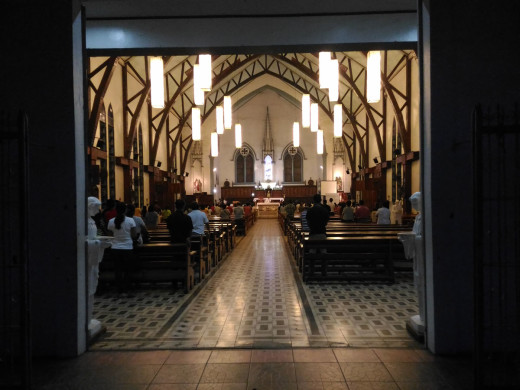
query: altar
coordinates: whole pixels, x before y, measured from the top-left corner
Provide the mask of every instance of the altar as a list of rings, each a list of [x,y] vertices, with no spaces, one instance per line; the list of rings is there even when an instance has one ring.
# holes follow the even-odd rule
[[[270,203],[257,203],[258,211],[258,218],[276,218],[278,217],[278,213],[279,203],[272,202],[274,203],[268,202]]]

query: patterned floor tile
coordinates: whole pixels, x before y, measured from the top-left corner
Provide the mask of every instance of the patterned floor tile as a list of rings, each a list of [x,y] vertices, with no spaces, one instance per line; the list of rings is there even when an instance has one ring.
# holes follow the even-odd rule
[[[294,263],[288,252],[286,241],[279,228],[276,220],[259,220],[245,237],[240,237],[237,245],[218,269],[200,286],[188,294],[173,290],[169,287],[154,286],[140,287],[124,298],[108,291],[96,297],[93,315],[108,329],[90,349],[95,350],[117,350],[163,348],[260,348],[353,346],[382,348],[395,347],[422,347],[408,335],[405,326],[406,319],[417,312],[416,296],[411,275],[403,273],[397,275],[395,284],[302,284],[300,278],[295,279]]]

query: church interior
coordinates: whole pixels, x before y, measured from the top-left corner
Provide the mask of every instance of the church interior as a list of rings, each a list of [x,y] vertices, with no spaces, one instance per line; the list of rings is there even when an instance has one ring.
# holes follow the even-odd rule
[[[520,74],[510,54],[519,34],[518,5],[502,2],[493,7],[481,0],[447,4],[425,0],[361,1],[213,2],[114,0],[73,0],[62,2],[9,2],[3,42],[9,60],[2,61],[2,104],[0,126],[0,254],[0,388],[33,389],[370,389],[486,389],[519,387],[520,300],[518,231],[520,184],[516,179],[520,158],[518,109]],[[142,207],[171,208],[179,198],[205,206],[237,202],[258,207],[256,217],[245,219],[244,225],[212,218],[208,224],[208,254],[184,274],[174,289],[169,283],[138,283],[128,295],[115,293],[109,276],[110,257],[103,257],[103,238],[92,234],[89,201],[94,196],[103,207],[110,199]],[[403,224],[376,228],[368,251],[376,252],[376,243],[393,241],[385,250],[400,261],[385,262],[383,279],[358,282],[327,275],[327,260],[353,255],[341,245],[348,239],[360,246],[366,235],[359,224],[355,233],[334,217],[328,223],[327,238],[313,243],[306,238],[297,213],[293,222],[278,211],[279,202],[311,203],[316,193],[332,204],[350,200],[376,210],[385,201],[402,207]],[[163,221],[151,239],[169,240]],[[377,58],[376,95],[369,58]],[[412,256],[401,242],[413,236]],[[184,247],[181,258],[198,255]],[[418,316],[421,338],[412,327]],[[100,260],[98,277],[92,253]],[[159,84],[152,71],[159,65]],[[306,259],[320,265],[317,272]]]

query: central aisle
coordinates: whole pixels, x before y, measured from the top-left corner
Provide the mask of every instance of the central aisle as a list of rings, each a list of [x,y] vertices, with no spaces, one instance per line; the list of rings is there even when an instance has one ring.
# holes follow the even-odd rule
[[[238,237],[236,246],[210,278],[188,294],[167,287],[137,288],[130,297],[123,298],[110,291],[96,297],[94,314],[108,329],[90,350],[241,348],[335,347],[343,346],[366,347],[421,347],[407,334],[405,320],[418,312],[417,301],[411,273],[397,274],[395,284],[325,283],[304,285],[289,256],[286,242],[276,219],[262,219],[257,221],[246,237]]]
[[[164,335],[171,347],[192,348],[270,346],[301,346],[308,345],[309,324],[305,316],[285,246],[284,238],[275,220],[259,220],[248,234],[231,253],[218,271],[209,281],[194,301],[185,312]]]

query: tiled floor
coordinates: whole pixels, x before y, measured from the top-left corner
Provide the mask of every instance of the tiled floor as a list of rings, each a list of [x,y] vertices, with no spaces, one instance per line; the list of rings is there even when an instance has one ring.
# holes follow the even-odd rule
[[[292,260],[288,255],[286,243],[276,220],[259,220],[231,253],[222,265],[202,287],[187,295],[173,291],[167,287],[135,290],[132,297],[120,298],[116,294],[106,293],[96,298],[94,316],[107,327],[107,331],[90,350],[209,348],[270,348],[356,346],[377,347],[421,347],[406,333],[405,320],[418,311],[411,275],[401,274],[394,285],[378,284],[314,284],[304,285],[294,268]]]
[[[42,362],[35,365],[34,388],[38,390],[108,390],[233,390],[336,389],[353,390],[382,389],[409,390],[472,389],[471,368],[467,361],[434,357],[423,350],[409,349],[374,349],[350,348],[292,349],[197,350],[118,352],[100,351],[87,353],[76,359],[65,361]]]
[[[304,286],[300,281],[287,254],[285,242],[275,220],[258,222],[227,259],[219,271],[193,294],[186,295],[161,288],[134,291],[134,297],[122,299],[110,293],[103,294],[96,303],[96,315],[109,330],[88,352],[77,358],[57,361],[42,360],[34,364],[33,388],[39,390],[245,390],[321,389],[326,390],[408,390],[473,389],[471,362],[433,356],[409,337],[404,329],[404,319],[417,310],[413,287],[408,277],[401,275],[394,285],[361,285],[319,284]]]

